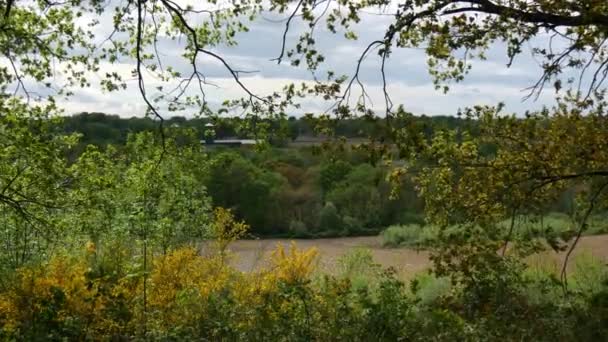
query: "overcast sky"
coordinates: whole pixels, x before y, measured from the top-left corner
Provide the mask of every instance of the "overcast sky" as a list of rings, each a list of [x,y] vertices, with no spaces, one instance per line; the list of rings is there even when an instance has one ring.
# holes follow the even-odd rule
[[[526,110],[533,110],[552,103],[554,93],[548,88],[538,100],[522,100],[527,93],[524,89],[532,85],[540,75],[541,69],[528,51],[518,57],[511,68],[506,68],[507,60],[505,46],[497,45],[490,48],[487,61],[475,61],[471,72],[462,83],[452,85],[449,93],[445,94],[436,90],[428,73],[424,51],[412,49],[397,49],[387,62],[388,89],[395,104],[403,104],[406,109],[416,114],[437,115],[455,115],[458,109],[479,104],[495,105],[500,101],[505,102],[507,112],[522,113]],[[292,82],[311,81],[311,74],[303,68],[290,67],[288,60],[279,65],[273,60],[280,52],[284,23],[273,21],[281,17],[274,16],[269,20],[270,15],[265,14],[250,25],[250,32],[237,35],[239,45],[234,47],[218,47],[211,49],[221,55],[236,69],[253,70],[257,72],[242,75],[242,82],[256,93],[262,95],[281,89],[282,85]],[[321,68],[320,77],[325,69],[333,69],[339,74],[353,75],[357,60],[369,42],[383,37],[384,31],[392,17],[366,14],[355,29],[359,34],[359,41],[347,41],[341,34],[333,35],[320,26],[316,36],[319,49],[326,58],[325,67]],[[103,112],[127,117],[143,115],[145,106],[138,92],[136,81],[128,81],[128,90],[104,94],[95,84],[90,88],[77,90],[75,96],[61,103],[68,114],[82,112]],[[217,85],[206,87],[207,98],[211,104],[218,104],[228,98],[236,98],[246,95],[233,80],[228,72],[217,60],[201,56],[198,68],[205,73],[208,82]],[[372,100],[374,111],[384,112],[384,98],[381,91],[380,62],[377,54],[371,54],[362,66],[361,77]],[[180,54],[183,42],[161,39],[159,45],[164,64],[174,66],[186,72],[189,67]],[[129,76],[133,67],[132,61],[124,60],[114,64],[103,63],[101,72],[116,71]],[[327,109],[328,104],[315,99],[305,101],[302,110],[292,113],[297,115],[303,112],[321,112]],[[288,40],[293,41],[302,26],[296,19],[292,24]],[[154,88],[161,83],[148,75],[146,81],[148,92],[154,95]],[[194,109],[172,114],[163,110],[162,115],[192,116]]]

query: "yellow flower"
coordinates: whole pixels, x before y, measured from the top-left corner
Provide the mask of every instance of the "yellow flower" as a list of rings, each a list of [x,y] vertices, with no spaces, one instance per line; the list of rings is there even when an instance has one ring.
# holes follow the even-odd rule
[[[298,249],[295,243],[292,241],[288,254],[282,245],[278,245],[276,250],[272,253],[271,260],[273,267],[272,271],[277,278],[288,283],[295,283],[305,281],[313,271],[318,254],[318,250],[314,247],[303,251]]]
[[[96,251],[96,246],[94,242],[90,241],[88,241],[85,245],[85,249],[88,255],[89,254],[94,254]]]

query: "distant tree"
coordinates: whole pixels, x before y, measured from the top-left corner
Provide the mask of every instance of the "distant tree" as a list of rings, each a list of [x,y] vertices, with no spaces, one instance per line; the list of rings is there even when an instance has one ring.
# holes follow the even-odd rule
[[[341,218],[335,205],[331,202],[327,202],[321,210],[319,214],[319,221],[318,226],[320,231],[327,232],[340,232],[343,228],[344,223]]]
[[[252,227],[252,232],[259,233],[270,233],[274,227],[271,227],[269,218],[270,210],[274,205],[276,191],[280,188],[284,181],[280,175],[260,168],[238,154],[231,152],[226,152],[215,156],[210,162],[209,171],[205,178],[205,183],[214,205],[226,208],[233,208],[236,215]]]
[[[348,216],[355,219],[367,227],[379,228],[381,213],[385,199],[381,198],[379,190],[380,176],[380,171],[368,164],[362,164],[353,168],[351,172],[346,175],[342,181],[338,182],[326,196],[326,200],[334,204],[342,217]]]
[[[347,162],[340,160],[334,161],[329,161],[322,164],[320,169],[319,176],[319,180],[321,188],[324,194],[326,194],[331,191],[336,184],[344,179],[351,170],[352,166]]]

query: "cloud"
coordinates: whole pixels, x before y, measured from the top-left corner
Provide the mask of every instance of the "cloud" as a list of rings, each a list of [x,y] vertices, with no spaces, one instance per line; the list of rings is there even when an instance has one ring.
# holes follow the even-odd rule
[[[427,70],[426,55],[423,49],[396,49],[387,62],[386,71],[389,92],[395,105],[402,103],[408,111],[430,115],[455,114],[459,108],[480,104],[494,104],[505,102],[508,110],[521,113],[528,109],[536,109],[552,103],[553,97],[550,92],[544,92],[537,102],[522,102],[523,89],[533,84],[541,74],[540,68],[530,55],[521,55],[509,69],[504,44],[495,44],[487,53],[488,59],[484,61],[474,61],[472,70],[463,83],[452,85],[448,95],[436,91]],[[280,52],[285,22],[276,20],[287,17],[288,13],[281,15],[263,13],[256,21],[249,23],[250,32],[237,34],[238,46],[209,46],[210,50],[220,55],[235,69],[257,72],[250,74],[241,74],[243,83],[254,92],[263,95],[278,91],[287,83],[311,82],[313,75],[302,67],[292,67],[286,59],[279,66],[275,59]],[[327,59],[316,75],[322,79],[329,67],[338,74],[353,75],[360,57],[369,42],[383,38],[385,29],[393,18],[389,15],[394,8],[363,13],[361,22],[352,27],[359,35],[359,41],[346,40],[341,33],[331,34],[321,23],[316,32],[315,38],[319,50]],[[101,74],[114,71],[128,79],[127,89],[109,93],[102,91],[99,86],[100,75],[88,74],[94,83],[88,88],[74,90],[75,95],[59,103],[68,113],[99,111],[126,116],[139,116],[144,114],[145,108],[135,81],[131,75],[134,66],[133,59],[124,58],[116,64],[102,62]],[[245,95],[220,60],[201,54],[196,65],[213,85],[205,86],[207,99],[213,104]],[[365,85],[377,112],[385,112],[380,69],[381,61],[376,52],[372,52],[360,65],[360,78]],[[171,66],[185,75],[192,71],[189,61],[182,56],[186,39],[174,40],[161,36],[157,44],[164,67]],[[298,32],[302,32],[308,28],[298,17],[290,23],[290,32],[287,37],[287,49],[293,48],[297,42]],[[330,105],[318,99],[306,99],[303,104],[303,108],[293,114],[309,111],[320,112]],[[145,81],[148,94],[154,96],[156,87],[165,83],[146,73]],[[101,17],[102,24],[96,29],[98,33],[109,34],[109,13]],[[191,0],[178,0],[183,5],[187,3],[197,6],[198,2]],[[176,115],[191,115],[197,109],[190,109]],[[173,113],[162,111],[167,117]],[[164,86],[176,86],[174,82]]]

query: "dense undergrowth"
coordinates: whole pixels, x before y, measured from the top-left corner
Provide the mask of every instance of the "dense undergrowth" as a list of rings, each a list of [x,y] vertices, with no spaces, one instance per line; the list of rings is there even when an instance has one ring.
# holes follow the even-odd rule
[[[58,254],[41,264],[21,268],[10,281],[4,282],[0,292],[0,337],[4,340],[229,340],[335,341],[459,340],[546,341],[605,340],[608,336],[608,274],[600,262],[588,257],[577,262],[576,272],[572,272],[569,293],[565,295],[560,284],[550,271],[541,268],[527,269],[513,260],[505,259],[502,269],[493,274],[485,274],[475,285],[455,282],[429,274],[421,274],[408,283],[399,280],[391,270],[385,270],[374,264],[369,251],[355,250],[341,258],[339,272],[333,276],[315,271],[317,250],[300,250],[294,245],[287,249],[279,245],[270,258],[266,269],[251,273],[242,273],[229,266],[231,255],[224,253],[202,256],[193,248],[183,247],[155,257],[145,273],[141,272],[141,259],[126,248],[99,250],[90,242],[82,253]]]

